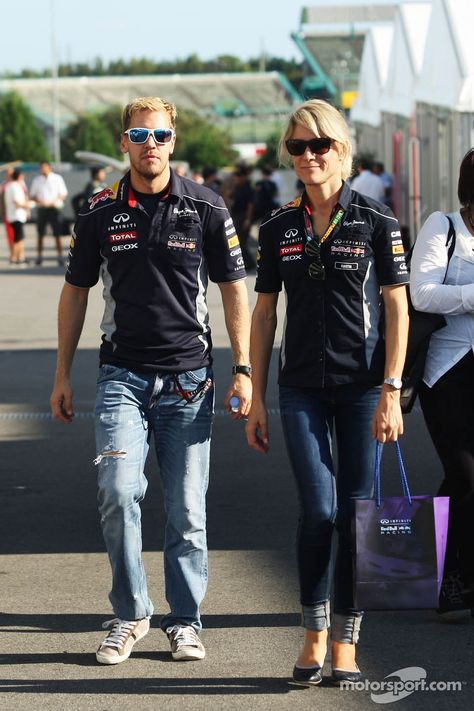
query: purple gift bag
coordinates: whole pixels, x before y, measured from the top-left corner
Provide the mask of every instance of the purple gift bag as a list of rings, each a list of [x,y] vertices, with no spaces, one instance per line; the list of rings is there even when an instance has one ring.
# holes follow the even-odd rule
[[[386,610],[436,608],[442,579],[447,535],[449,508],[449,497],[419,496],[411,497],[398,442],[396,444],[404,496],[382,498],[380,494],[380,462],[382,445],[377,443],[376,461],[374,477],[374,499],[355,499],[354,532],[354,577],[356,608],[362,610]]]

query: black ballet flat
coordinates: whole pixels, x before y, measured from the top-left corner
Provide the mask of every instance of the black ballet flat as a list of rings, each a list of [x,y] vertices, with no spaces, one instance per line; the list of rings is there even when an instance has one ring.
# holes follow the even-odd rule
[[[293,672],[293,683],[304,686],[313,686],[317,685],[321,683],[323,678],[322,675],[322,667],[317,665],[313,667],[306,668],[302,668],[295,665]]]
[[[339,686],[343,683],[356,683],[362,680],[362,672],[358,669],[355,671],[349,671],[341,669],[333,668],[331,674],[331,680],[332,684]]]

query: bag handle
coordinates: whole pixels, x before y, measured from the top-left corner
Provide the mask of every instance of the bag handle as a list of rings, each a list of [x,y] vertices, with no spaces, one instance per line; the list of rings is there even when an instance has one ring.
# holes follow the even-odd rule
[[[374,473],[374,496],[377,508],[379,508],[381,504],[381,486],[380,481],[381,459],[383,444],[377,440],[376,445],[376,453]],[[395,441],[396,448],[403,494],[408,500],[411,505],[412,499],[409,488],[403,460],[402,457],[399,442]]]

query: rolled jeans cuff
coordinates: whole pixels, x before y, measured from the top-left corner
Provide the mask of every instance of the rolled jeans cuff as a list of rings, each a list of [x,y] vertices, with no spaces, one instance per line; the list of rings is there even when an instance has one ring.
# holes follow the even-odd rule
[[[334,614],[332,618],[331,633],[331,640],[337,642],[354,644],[358,642],[360,629],[363,613],[348,615]]]
[[[302,625],[305,629],[313,631],[321,631],[330,627],[330,605],[328,600],[311,606],[307,605],[302,605]]]

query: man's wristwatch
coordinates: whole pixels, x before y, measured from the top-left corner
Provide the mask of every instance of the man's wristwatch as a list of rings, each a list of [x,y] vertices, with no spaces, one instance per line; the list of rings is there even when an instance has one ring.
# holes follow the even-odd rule
[[[402,379],[395,377],[388,377],[384,378],[383,383],[391,386],[392,387],[397,390],[401,390],[403,384]]]
[[[250,377],[252,372],[252,369],[250,365],[236,365],[234,364],[232,368],[232,373],[233,375],[238,374],[244,374]]]

